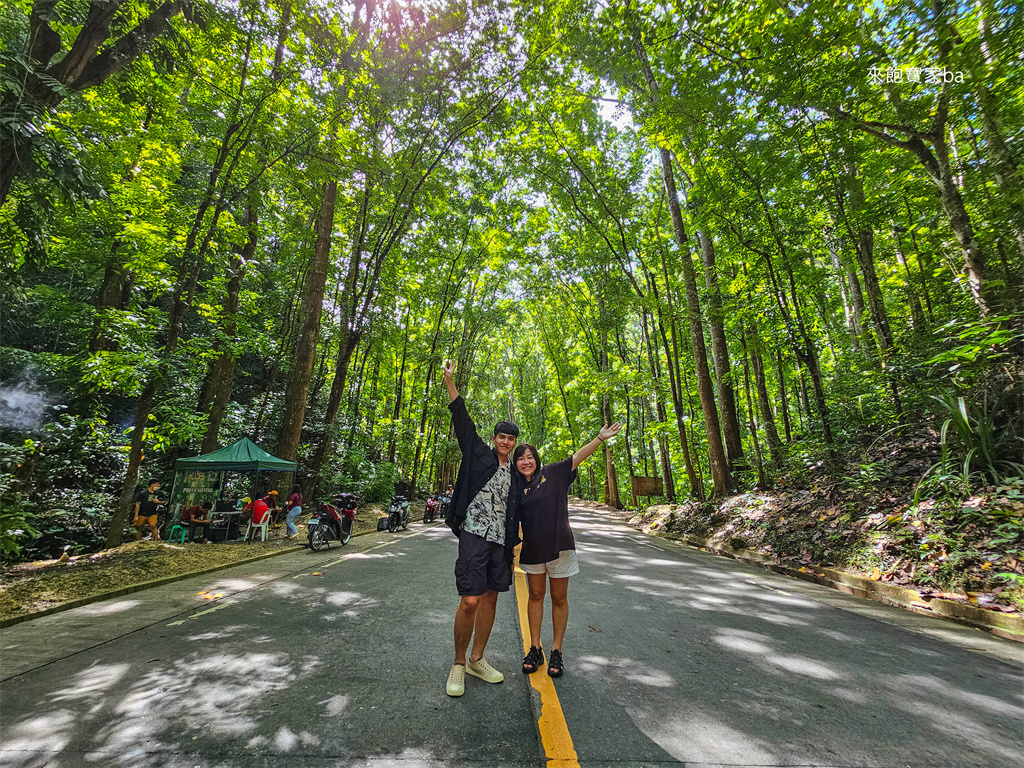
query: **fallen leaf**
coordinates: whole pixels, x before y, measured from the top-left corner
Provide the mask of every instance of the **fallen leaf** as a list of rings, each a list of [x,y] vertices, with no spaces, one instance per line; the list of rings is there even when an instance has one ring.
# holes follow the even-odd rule
[[[989,570],[991,567],[991,563],[986,561],[982,564],[981,569],[984,570]]]
[[[872,572],[870,578],[877,581],[881,578],[880,568],[875,567]]]
[[[196,593],[198,595],[204,595],[209,593],[209,590],[205,590],[207,591],[204,591]]]
[[[312,575],[317,576],[321,576],[324,574],[321,572],[313,572]]]
[[[592,625],[588,625],[588,627],[592,630],[596,632],[600,632],[603,631],[597,628]]]

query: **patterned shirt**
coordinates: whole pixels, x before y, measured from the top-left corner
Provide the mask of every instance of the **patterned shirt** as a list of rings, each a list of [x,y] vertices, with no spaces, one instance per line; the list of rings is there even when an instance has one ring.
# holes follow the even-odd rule
[[[463,530],[485,538],[489,542],[505,545],[505,511],[511,483],[511,462],[506,462],[505,466],[499,466],[494,475],[468,505]]]

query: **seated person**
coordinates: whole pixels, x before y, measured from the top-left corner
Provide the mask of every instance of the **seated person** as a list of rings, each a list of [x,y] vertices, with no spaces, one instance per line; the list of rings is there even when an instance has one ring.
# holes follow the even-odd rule
[[[279,494],[277,490],[271,490],[263,499],[271,513],[271,519],[272,527],[279,527],[281,524],[280,520],[284,513],[284,510],[278,506],[277,500]]]
[[[188,525],[189,537],[189,542],[195,542],[197,532],[202,531],[202,543],[206,543],[207,539],[207,531],[212,521],[208,517],[213,506],[212,502],[205,502],[200,505],[193,505],[182,512],[181,517],[181,525]]]
[[[252,515],[251,518],[253,525],[258,525],[264,522],[264,517],[268,512],[268,504],[263,500],[257,492],[255,501],[249,501],[242,511],[251,511]]]

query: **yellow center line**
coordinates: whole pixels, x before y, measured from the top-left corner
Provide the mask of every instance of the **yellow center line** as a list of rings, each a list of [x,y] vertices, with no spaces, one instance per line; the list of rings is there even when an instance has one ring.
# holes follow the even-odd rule
[[[538,722],[538,727],[545,754],[548,760],[547,768],[580,768],[578,760],[553,680],[543,669],[528,675],[532,686],[539,693],[541,700],[541,712]],[[530,636],[527,609],[529,591],[525,574],[518,566],[517,560],[515,571],[515,588],[518,606],[524,654],[528,653],[530,646]]]

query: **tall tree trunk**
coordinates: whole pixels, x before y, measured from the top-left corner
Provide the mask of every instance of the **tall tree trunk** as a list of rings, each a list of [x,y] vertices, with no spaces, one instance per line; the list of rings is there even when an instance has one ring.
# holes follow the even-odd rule
[[[785,368],[781,349],[776,349],[776,366],[778,385],[780,396],[784,427],[787,443],[792,443],[792,431],[787,391],[785,372]]]
[[[116,256],[121,242],[116,237],[111,245],[110,254],[105,267],[104,276],[95,301],[96,314],[88,348],[90,353],[116,350],[119,345],[107,335],[106,322],[111,311],[123,310],[126,304],[132,281],[131,276],[123,262]]]
[[[658,301],[658,312],[659,316],[657,321],[659,334],[666,357],[666,367],[669,373],[670,385],[670,390],[677,429],[683,454],[685,467],[692,497],[699,500],[704,500],[702,481],[694,466],[689,444],[686,427],[687,416],[683,402],[682,385],[679,374],[678,359],[678,350],[670,343],[664,327],[661,305]]]
[[[606,473],[606,486],[605,503],[616,509],[621,509],[622,505],[619,495],[617,479],[610,446],[607,442],[603,443]],[[599,356],[599,371],[606,375],[610,375],[611,367],[608,352],[608,330],[602,329],[601,334]],[[604,425],[613,423],[610,399],[610,393],[604,392],[602,398],[601,412]],[[601,314],[604,314],[602,305]]]
[[[838,281],[847,330],[851,345],[855,349],[861,349],[860,323],[854,312],[853,300],[851,288],[847,279],[847,271],[840,259],[838,250],[829,238],[829,247],[833,271]]]
[[[752,349],[749,350],[750,359],[753,370],[759,409],[761,416],[761,421],[765,431],[771,461],[776,471],[780,470],[784,464],[784,457],[774,415],[771,408],[766,382],[763,359],[760,351],[761,343],[756,323],[752,320],[749,324],[749,332]]]
[[[650,333],[648,325],[648,313],[644,311],[641,318],[641,324],[652,380],[655,384],[654,393],[658,423],[667,424],[667,415],[662,392],[658,385],[662,378],[659,358],[650,337]],[[669,501],[675,501],[674,478],[671,463],[671,456],[667,438],[663,430],[659,430],[658,440],[659,448],[659,455],[664,481],[666,497]],[[695,475],[689,456],[688,449],[684,442],[684,459],[687,470],[694,481]],[[681,433],[681,438],[685,440],[686,432],[680,421]],[[668,356],[669,349],[666,341],[665,350]]]
[[[741,340],[744,352],[743,362],[744,366],[744,387],[747,403],[748,425],[754,449],[759,486],[766,488],[768,484],[764,469],[762,455],[758,438],[758,432],[756,418],[751,395],[749,353],[746,343],[745,335],[741,334]]]
[[[709,460],[713,486],[711,496],[716,497],[727,495],[735,489],[729,468],[724,446],[704,339],[703,325],[695,274],[687,236],[682,218],[669,150],[662,148],[660,152],[663,178],[669,208],[673,225],[673,232],[683,274],[687,307],[687,316],[698,387],[708,443]],[[653,74],[649,72],[649,80],[653,82]]]
[[[335,213],[337,186],[337,180],[330,180],[323,185],[321,204],[316,224],[316,237],[311,264],[303,284],[301,308],[301,323],[293,354],[286,387],[284,408],[275,451],[276,455],[287,460],[296,460],[306,408],[310,382],[316,359]]]
[[[884,358],[888,359],[894,351],[895,344],[889,322],[874,261],[874,231],[869,221],[863,186],[856,158],[847,158],[844,181],[850,199],[853,221],[847,220],[847,227],[855,249],[863,278],[872,320],[878,335]]]
[[[923,333],[927,327],[922,306],[917,293],[914,282],[914,277],[903,249],[899,230],[894,225],[892,232],[895,253],[898,262],[906,274],[906,289],[908,301],[911,312],[911,322],[915,333]]]
[[[392,411],[392,422],[388,445],[388,463],[395,463],[397,438],[396,431],[399,427],[405,385],[404,381],[405,369],[408,352],[410,308],[406,307],[404,323],[403,346],[401,362],[396,382],[395,399]]]
[[[220,428],[230,400],[237,361],[235,343],[241,287],[247,263],[253,259],[257,247],[258,229],[258,201],[255,194],[250,197],[243,219],[247,232],[246,241],[236,257],[232,259],[228,271],[229,278],[223,308],[224,326],[222,330],[223,338],[217,342],[219,353],[211,365],[210,375],[212,379],[209,401],[202,410],[210,413],[201,449],[202,455],[215,450],[218,444]]]
[[[688,322],[708,445],[710,465],[713,485],[712,496],[723,496],[732,492],[735,487],[725,453],[714,390],[709,367],[703,333],[703,324],[692,257],[688,247],[688,239],[682,217],[672,163],[672,156],[668,148],[660,147],[659,152],[661,162],[663,183],[672,220],[674,240],[679,254],[684,280]],[[634,29],[632,43],[648,89],[647,95],[654,106],[659,103],[659,87],[651,67],[638,30]]]
[[[724,327],[724,310],[722,304],[713,243],[705,232],[698,230],[697,234],[701,249],[706,284],[708,292],[708,304],[715,378],[721,407],[722,425],[726,454],[730,469],[734,467],[743,454],[742,440],[741,436],[727,343]]]

